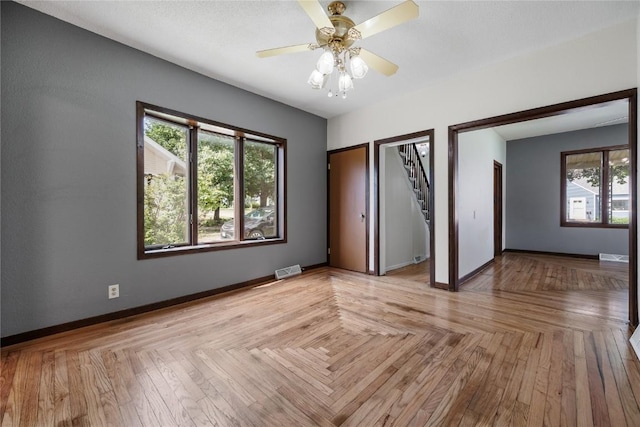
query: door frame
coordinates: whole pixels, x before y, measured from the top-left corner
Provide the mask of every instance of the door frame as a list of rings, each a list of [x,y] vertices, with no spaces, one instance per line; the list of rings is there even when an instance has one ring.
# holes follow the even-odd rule
[[[374,269],[373,274],[379,277],[380,273],[380,182],[380,151],[386,145],[419,138],[428,137],[429,157],[429,172],[428,177],[431,190],[429,194],[430,217],[429,226],[429,238],[430,256],[429,260],[430,276],[430,281],[429,285],[432,287],[438,287],[446,289],[446,284],[439,284],[435,282],[435,249],[434,226],[435,222],[434,203],[434,133],[434,129],[425,130],[374,141],[374,172],[373,176],[374,180],[374,209],[376,213],[374,220]]]
[[[494,199],[493,206],[494,222],[493,220],[494,230],[494,258],[501,255],[503,251],[503,227],[504,223],[503,208],[504,193],[503,184],[503,165],[494,159],[493,164],[494,179],[493,188],[493,195]]]
[[[365,242],[365,269],[368,274],[372,274],[370,267],[370,259],[369,255],[370,251],[370,218],[369,206],[370,200],[369,178],[370,174],[369,159],[369,143],[363,143],[361,144],[327,151],[326,163],[327,167],[326,183],[327,189],[327,204],[326,221],[327,225],[326,232],[326,243],[327,265],[330,265],[330,255],[329,251],[330,247],[330,207],[330,167],[329,167],[331,155],[341,152],[365,148],[365,164],[366,168],[365,185]]]
[[[629,227],[629,323],[634,327],[638,326],[638,290],[637,275],[638,271],[637,258],[637,142],[637,88],[625,90],[517,112],[449,126],[448,133],[448,180],[449,204],[448,208],[449,224],[449,290],[457,292],[460,284],[459,269],[459,239],[457,201],[459,196],[458,157],[458,133],[465,132],[542,118],[566,114],[574,111],[587,109],[603,103],[624,100],[628,100],[628,142],[630,153],[630,187],[631,207]]]

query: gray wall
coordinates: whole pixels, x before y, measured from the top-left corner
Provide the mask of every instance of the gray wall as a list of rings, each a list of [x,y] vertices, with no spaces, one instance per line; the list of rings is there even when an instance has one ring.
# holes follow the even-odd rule
[[[2,242],[1,301],[2,337],[212,289],[271,274],[276,268],[293,264],[310,265],[326,262],[326,120],[216,81],[14,3],[1,2],[1,84],[2,106],[1,154]],[[136,145],[135,100],[142,101],[287,139],[287,219],[288,243],[139,261],[136,257]],[[120,299],[107,300],[107,285],[120,283]]]
[[[604,253],[628,255],[628,229],[617,229],[560,227],[560,205],[561,165],[560,152],[565,151],[627,144],[627,125],[617,125],[512,141],[507,142],[506,193],[506,248],[577,254],[595,255]]]

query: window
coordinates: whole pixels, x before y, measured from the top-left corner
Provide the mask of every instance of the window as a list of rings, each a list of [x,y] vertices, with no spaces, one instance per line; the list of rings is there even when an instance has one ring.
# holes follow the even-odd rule
[[[630,192],[629,183],[629,150],[627,146],[616,146],[604,148],[566,152],[561,153],[563,185],[561,193],[562,201],[561,226],[600,227],[628,227],[629,221]]]
[[[285,242],[284,194],[285,140],[259,133],[245,130],[138,102],[137,107],[138,138],[137,145],[138,167],[138,257],[142,258],[235,247],[242,245],[277,243]]]

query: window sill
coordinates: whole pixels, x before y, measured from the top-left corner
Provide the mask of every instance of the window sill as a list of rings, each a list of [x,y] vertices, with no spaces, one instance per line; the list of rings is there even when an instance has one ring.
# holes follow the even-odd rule
[[[286,243],[286,238],[269,238],[271,239],[255,240],[246,240],[242,241],[234,240],[229,242],[204,244],[195,246],[180,246],[164,249],[146,250],[138,251],[138,260],[190,254],[196,253],[235,249],[245,247],[278,244]]]
[[[618,229],[628,229],[630,224],[614,224],[592,223],[568,222],[562,222],[560,227],[579,228],[595,228]]]

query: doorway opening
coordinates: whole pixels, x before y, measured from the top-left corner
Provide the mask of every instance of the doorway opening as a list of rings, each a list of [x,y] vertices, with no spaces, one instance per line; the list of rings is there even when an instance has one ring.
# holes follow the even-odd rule
[[[433,154],[434,130],[427,130],[374,141],[374,208],[376,212],[374,227],[374,275],[384,275],[387,271],[414,263],[421,263],[428,259],[429,277],[429,285],[436,288],[434,271],[435,265],[433,199]]]
[[[449,290],[456,291],[461,283],[459,259],[460,248],[459,243],[460,196],[459,183],[459,139],[462,133],[518,123],[531,122],[535,120],[556,117],[570,118],[575,113],[580,113],[593,110],[626,100],[627,131],[630,163],[629,168],[629,196],[631,201],[628,230],[629,258],[629,320],[632,326],[638,326],[637,263],[637,210],[636,206],[637,186],[637,88],[612,93],[514,113],[456,125],[449,127],[449,195]]]
[[[493,226],[494,234],[494,257],[502,255],[503,249],[503,168],[502,164],[494,160],[493,177],[493,218],[494,228]]]

